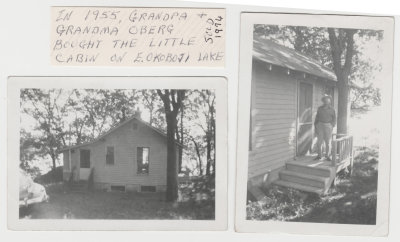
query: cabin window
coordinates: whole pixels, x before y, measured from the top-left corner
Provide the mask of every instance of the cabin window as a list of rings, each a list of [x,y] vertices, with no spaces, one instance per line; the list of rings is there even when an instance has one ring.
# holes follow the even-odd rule
[[[149,172],[149,148],[147,147],[137,147],[137,173],[140,174],[148,174]]]
[[[114,147],[112,146],[107,146],[106,149],[106,164],[109,165],[114,165],[115,160],[114,157]]]

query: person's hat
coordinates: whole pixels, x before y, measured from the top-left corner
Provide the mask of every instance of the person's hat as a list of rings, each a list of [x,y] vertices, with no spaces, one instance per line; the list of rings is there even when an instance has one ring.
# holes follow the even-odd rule
[[[330,99],[330,101],[332,101],[332,97],[330,95],[326,95],[326,94],[320,99],[323,101],[326,99]]]

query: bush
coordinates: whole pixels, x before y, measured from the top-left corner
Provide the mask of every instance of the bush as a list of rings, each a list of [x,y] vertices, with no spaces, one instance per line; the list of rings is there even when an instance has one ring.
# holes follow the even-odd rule
[[[275,186],[272,186],[264,190],[266,197],[261,201],[251,202],[249,201],[247,205],[247,219],[252,220],[274,220],[283,221],[292,220],[301,216],[308,212],[310,208],[310,204],[317,202],[318,203],[320,199],[317,195],[314,194],[301,192],[297,190]]]
[[[41,184],[45,184],[58,183],[63,181],[63,168],[64,167],[60,166],[55,169],[53,171],[53,169],[51,170],[47,173],[37,177],[34,181]]]
[[[215,216],[215,181],[214,176],[202,176],[189,180],[191,181],[179,185],[179,201],[180,203],[179,208],[185,210],[185,209],[192,210],[194,212],[196,219],[213,219]]]

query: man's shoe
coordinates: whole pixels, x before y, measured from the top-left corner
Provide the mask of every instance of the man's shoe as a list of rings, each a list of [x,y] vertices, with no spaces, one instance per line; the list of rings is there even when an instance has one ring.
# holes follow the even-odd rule
[[[314,158],[314,160],[321,160],[321,157],[320,156],[316,156],[318,157]]]

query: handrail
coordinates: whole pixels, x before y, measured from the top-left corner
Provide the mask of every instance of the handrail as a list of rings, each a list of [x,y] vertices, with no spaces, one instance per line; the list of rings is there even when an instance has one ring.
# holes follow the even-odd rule
[[[332,165],[336,167],[336,164],[341,162],[347,159],[352,159],[353,157],[353,136],[345,136],[338,139],[332,139]]]

